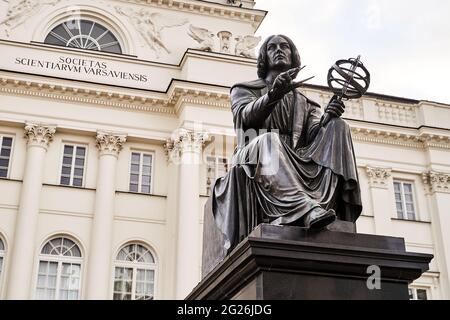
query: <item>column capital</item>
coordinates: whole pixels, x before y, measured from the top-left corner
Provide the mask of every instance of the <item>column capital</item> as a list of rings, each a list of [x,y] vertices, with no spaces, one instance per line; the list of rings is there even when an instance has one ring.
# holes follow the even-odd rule
[[[367,166],[366,168],[366,172],[369,179],[369,183],[370,187],[380,188],[387,189],[389,185],[389,178],[391,177],[392,169],[388,168],[374,167]]]
[[[163,146],[165,151],[166,157],[168,162],[178,163],[179,162],[180,154],[180,147],[178,143],[175,143],[174,139],[170,138],[165,140],[166,141]]]
[[[24,136],[27,140],[28,146],[34,146],[41,147],[47,150],[50,143],[53,139],[54,135],[56,131],[56,126],[43,124],[39,123],[26,123],[24,129],[25,131]]]
[[[450,173],[446,173],[431,171],[427,171],[429,172],[424,172],[422,175],[423,182],[426,188],[426,191],[430,193],[437,193],[435,192],[444,193],[450,193]]]
[[[166,155],[169,161],[175,162],[179,159],[182,154],[187,153],[192,153],[201,154],[204,144],[212,139],[209,134],[205,132],[200,132],[192,131],[185,129],[179,129],[171,138],[167,139],[164,145]]]
[[[127,137],[126,135],[111,133],[113,132],[98,131],[96,138],[96,146],[100,152],[100,155],[112,155],[117,157],[121,150],[122,150],[123,146],[126,141]]]

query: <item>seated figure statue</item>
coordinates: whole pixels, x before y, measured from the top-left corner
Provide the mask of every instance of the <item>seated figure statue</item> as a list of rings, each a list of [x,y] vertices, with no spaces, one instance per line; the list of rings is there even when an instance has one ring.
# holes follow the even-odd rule
[[[310,229],[321,230],[337,219],[355,222],[362,211],[359,183],[350,129],[348,125],[341,117],[345,109],[342,102],[334,96],[324,111],[332,121],[324,121],[319,105],[304,96],[293,81],[300,70],[300,58],[297,48],[287,36],[275,35],[268,38],[261,46],[258,61],[258,80],[234,85],[231,90],[231,104],[238,146],[233,156],[231,170],[226,176],[216,181],[210,201],[210,208],[205,209],[203,275],[208,272],[228,254],[256,227],[262,223],[297,226]]]

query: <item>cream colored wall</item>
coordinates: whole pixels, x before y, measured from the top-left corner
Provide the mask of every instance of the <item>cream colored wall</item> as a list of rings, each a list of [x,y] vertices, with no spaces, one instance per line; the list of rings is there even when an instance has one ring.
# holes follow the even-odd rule
[[[17,161],[10,162],[9,174],[9,178],[13,180],[21,180],[23,175],[23,168],[25,164],[25,158],[26,140],[22,139],[23,135],[23,127],[20,127],[16,124],[6,123],[0,123],[0,134],[2,135],[13,136],[13,141],[12,150],[11,152],[17,155]],[[3,104],[1,104],[0,110],[3,109]],[[16,204],[18,206],[18,200]]]
[[[153,154],[152,183],[151,190],[152,188],[152,194],[166,196],[168,192],[168,181],[166,178],[168,175],[168,170],[165,152],[162,143],[156,144],[150,144],[144,141],[137,142],[133,141],[133,138],[130,138],[119,155],[119,160],[117,170],[117,190],[125,192],[129,190],[129,174],[131,158],[131,152],[141,152]]]
[[[93,142],[94,138],[81,135],[61,135],[57,134],[48,151],[44,177],[44,187],[42,191],[38,229],[35,244],[35,265],[32,274],[37,274],[37,264],[39,251],[45,241],[54,235],[61,234],[69,235],[81,245],[84,259],[83,275],[85,275],[92,217],[95,198],[95,183],[97,160],[97,151]],[[118,178],[117,190],[123,191],[116,193],[114,242],[113,247],[115,254],[118,250],[118,246],[132,240],[144,242],[152,248],[155,253],[159,268],[157,278],[158,283],[170,282],[173,263],[167,263],[164,253],[174,251],[173,244],[165,241],[166,223],[165,218],[167,197],[132,194],[126,192],[127,188],[129,171],[129,160],[131,150],[153,150],[155,154],[155,164],[154,179],[159,182],[154,184],[154,190],[156,194],[166,194],[167,187],[165,181],[167,166],[165,157],[161,146],[150,146],[146,143],[144,148],[141,143],[131,143],[121,154],[118,166]],[[59,178],[60,166],[63,148],[62,141],[67,141],[86,144],[88,148],[86,167],[85,188],[59,187]],[[11,246],[14,235],[14,227],[20,193],[21,181],[0,180],[0,203],[1,235],[5,240],[7,248]],[[18,134],[14,141],[15,147],[11,162],[15,168],[26,156],[25,147],[22,136]],[[170,289],[160,285],[157,289],[157,298],[169,298],[173,293]],[[22,172],[12,168],[11,175],[21,179]],[[5,274],[7,274],[8,250],[5,259]],[[8,285],[6,276],[1,288]],[[31,286],[35,287],[35,276]]]
[[[8,282],[8,271],[9,273],[8,263],[11,256],[11,247],[13,242],[15,225],[20,193],[21,183],[16,181],[0,180],[0,235],[4,242],[6,251],[3,262],[3,269],[2,274],[0,277],[0,299],[4,299],[6,292],[6,286]]]
[[[144,223],[141,221],[137,221],[122,219],[115,217],[114,232],[112,247],[114,256],[117,254],[121,246],[128,242],[141,242],[151,249],[154,255],[155,261],[157,264],[157,271],[155,285],[155,299],[168,299],[173,296],[173,292],[170,287],[163,284],[170,283],[170,279],[173,277],[174,267],[170,262],[168,258],[173,248],[173,244],[166,241],[165,235],[166,229],[166,225],[159,223]],[[110,272],[110,279],[111,279],[109,291],[111,294],[110,298],[112,298],[113,268],[111,265]],[[115,259],[113,255],[112,260]]]
[[[39,254],[44,244],[54,236],[64,235],[74,240],[80,247],[83,257],[83,261],[81,273],[81,281],[82,285],[81,292],[81,297],[84,297],[86,285],[86,273],[87,257],[90,246],[90,229],[92,218],[92,216],[79,215],[69,212],[60,211],[58,212],[47,213],[41,209],[39,216],[39,219],[35,241],[35,251],[32,278],[32,282],[30,285],[30,291],[29,298],[33,300],[36,285],[39,261]],[[64,198],[67,203],[69,198]],[[69,200],[72,196],[71,194]]]

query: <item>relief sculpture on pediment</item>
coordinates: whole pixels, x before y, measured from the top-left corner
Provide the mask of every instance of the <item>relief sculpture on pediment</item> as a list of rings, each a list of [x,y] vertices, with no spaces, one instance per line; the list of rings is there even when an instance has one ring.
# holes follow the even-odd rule
[[[189,21],[186,19],[166,16],[156,12],[152,12],[144,9],[136,10],[125,7],[115,6],[116,12],[128,18],[129,20],[145,41],[150,49],[154,52],[157,58],[159,58],[163,52],[170,54],[171,52],[167,45],[167,41],[163,40],[162,31],[167,28],[179,27],[185,25]]]
[[[8,7],[6,15],[0,22],[0,26],[2,27],[5,32],[7,37],[9,37],[12,30],[16,28],[25,22],[32,15],[37,13],[43,6],[47,5],[51,5],[53,6],[62,0],[2,0],[8,3]]]

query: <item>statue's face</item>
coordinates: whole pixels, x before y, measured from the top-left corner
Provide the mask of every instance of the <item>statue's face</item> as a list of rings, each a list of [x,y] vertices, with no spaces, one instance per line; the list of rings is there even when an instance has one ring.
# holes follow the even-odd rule
[[[290,46],[288,42],[283,38],[279,36],[276,36],[270,40],[267,45],[267,53],[269,68],[272,69],[287,70],[290,68],[292,61],[292,54]]]

